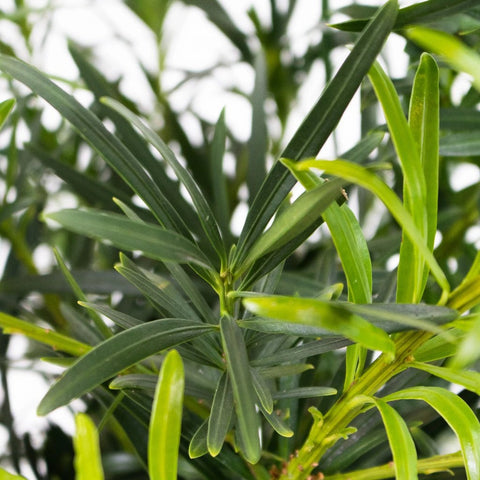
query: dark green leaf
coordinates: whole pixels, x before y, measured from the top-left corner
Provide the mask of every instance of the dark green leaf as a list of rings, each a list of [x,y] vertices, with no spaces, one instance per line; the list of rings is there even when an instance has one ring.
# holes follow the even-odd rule
[[[378,13],[364,31],[357,41],[352,51],[309,114],[305,119],[283,152],[281,157],[296,160],[316,155],[334,129],[354,94],[382,47],[384,42],[392,28],[397,15],[398,5],[396,0],[389,0]],[[255,242],[283,200],[294,184],[294,179],[284,166],[277,162],[269,173],[252,205],[246,220],[239,242],[235,263],[241,264]]]
[[[232,386],[235,403],[236,418],[236,422],[243,447],[242,452],[246,459],[251,463],[256,463],[259,459],[261,454],[259,434],[259,428],[260,424],[258,415],[255,406],[255,400],[253,384],[245,345],[242,330],[238,327],[233,319],[226,317],[222,317],[220,323],[222,338],[222,342],[227,362],[229,376]]]
[[[57,408],[86,393],[105,381],[142,360],[165,349],[194,339],[215,329],[214,327],[200,324],[201,323],[180,319],[162,319],[143,324],[124,331],[106,340],[78,360],[50,389],[39,405],[38,410],[38,415],[44,415]]]

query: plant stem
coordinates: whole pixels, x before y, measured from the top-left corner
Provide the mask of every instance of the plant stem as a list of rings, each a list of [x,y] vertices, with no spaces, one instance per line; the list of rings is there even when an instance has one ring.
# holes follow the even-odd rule
[[[357,381],[351,385],[349,390],[343,394],[322,419],[320,412],[314,413],[314,423],[307,439],[304,444],[284,468],[279,480],[307,480],[310,474],[327,450],[333,446],[340,438],[344,438],[350,433],[346,429],[351,422],[362,412],[364,401],[360,401],[362,396],[372,396],[391,378],[405,369],[405,363],[411,362],[413,352],[431,336],[431,332],[416,331],[400,334],[396,342],[396,356],[394,361],[389,363],[385,355],[381,355]]]

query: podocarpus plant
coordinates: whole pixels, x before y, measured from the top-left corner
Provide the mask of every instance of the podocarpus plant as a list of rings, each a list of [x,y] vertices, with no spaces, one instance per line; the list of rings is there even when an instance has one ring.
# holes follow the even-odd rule
[[[38,415],[45,415],[81,396],[104,434],[105,472],[113,478],[112,454],[123,453],[128,461],[123,478],[137,478],[142,468],[153,479],[239,478],[244,479],[414,479],[425,473],[436,479],[452,473],[474,480],[480,477],[480,425],[476,416],[480,377],[476,370],[480,324],[476,308],[480,300],[480,256],[469,238],[478,217],[478,183],[455,192],[448,180],[455,161],[478,163],[480,58],[475,51],[479,13],[477,2],[432,0],[398,10],[397,1],[391,0],[377,11],[356,5],[343,11],[367,18],[337,25],[301,59],[286,60],[284,39],[296,2],[283,9],[271,1],[271,27],[263,27],[254,10],[249,12],[259,40],[257,52],[217,2],[184,1],[199,8],[231,39],[243,61],[255,66],[256,80],[252,96],[252,132],[249,144],[242,147],[226,127],[223,112],[212,130],[205,125],[205,144],[194,146],[155,78],[149,77],[165,116],[165,128],[156,132],[73,44],[70,49],[82,78],[96,99],[89,110],[35,69],[9,55],[0,55],[0,69],[54,106],[79,135],[61,126],[64,142],[44,130],[28,103],[20,98],[13,124],[7,184],[19,192],[13,203],[6,194],[0,216],[2,233],[12,246],[4,276],[0,324],[6,333],[19,333],[53,348],[44,359],[66,368],[39,404]],[[317,56],[329,63],[329,47],[353,40],[350,52],[286,147],[278,137],[269,146],[276,159],[268,173],[268,117],[262,107],[267,97],[273,98],[282,131],[299,85],[298,72],[307,72]],[[43,203],[36,196],[19,194],[32,188],[28,168],[34,158],[60,176],[77,196],[80,207],[34,217]],[[363,136],[357,145],[333,159],[316,158],[361,85]],[[76,467],[79,478],[103,478],[97,434],[89,416],[77,416]],[[392,81],[376,60],[389,34],[404,36],[412,67],[404,79]],[[52,244],[62,276],[38,277],[31,254],[38,230]],[[249,192],[248,213],[238,238],[231,230],[232,213],[240,201],[239,187],[245,183]],[[159,34],[166,10],[152,10],[149,2],[130,2],[133,10]],[[456,105],[450,97],[457,71],[471,74],[472,84]],[[32,123],[31,142],[15,150],[15,126],[21,117]],[[443,454],[441,437],[448,430],[458,436],[459,452]],[[232,180],[223,171],[226,147],[237,154],[237,172]],[[84,145],[92,147],[88,168],[82,172],[75,167]],[[27,302],[32,289],[44,294],[42,305]],[[297,182],[305,189],[294,201],[289,194]],[[6,118],[14,102],[2,103],[2,119]],[[398,267],[391,269],[386,261],[397,253]],[[176,140],[182,152],[177,154],[167,145]],[[379,202],[386,207],[372,227],[372,216],[379,215]],[[384,120],[371,113],[379,104]],[[324,223],[320,238],[311,235]],[[451,384],[460,385],[459,395],[452,392]],[[115,261],[116,277],[107,270]],[[353,196],[359,208],[349,207]],[[101,121],[107,117],[114,131]]]

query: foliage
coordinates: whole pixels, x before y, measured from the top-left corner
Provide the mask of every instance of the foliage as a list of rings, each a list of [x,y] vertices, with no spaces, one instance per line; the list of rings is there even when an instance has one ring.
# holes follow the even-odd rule
[[[452,180],[463,164],[478,169],[479,153],[480,11],[474,0],[430,0],[400,9],[396,0],[377,8],[353,4],[340,10],[353,19],[326,27],[335,14],[323,0],[319,28],[323,34],[299,56],[290,50],[289,34],[299,3],[271,1],[268,25],[253,6],[248,13],[254,34],[246,34],[218,0],[139,1],[124,3],[156,38],[159,67],[155,73],[140,65],[156,107],[147,114],[96,66],[90,52],[71,42],[68,48],[80,74],[77,83],[54,81],[22,60],[19,45],[0,43],[0,65],[12,97],[0,104],[2,131],[0,235],[9,248],[0,284],[1,370],[4,394],[0,420],[9,433],[9,452],[0,460],[20,476],[26,461],[39,480],[42,454],[49,478],[68,478],[73,464],[79,478],[223,479],[324,479],[443,478],[453,472],[457,478],[480,478],[480,424],[477,418],[480,379],[478,345],[480,326],[480,256],[478,249],[479,181],[458,190]],[[222,110],[213,124],[189,107],[175,109],[172,99],[176,89],[214,74],[221,64],[201,73],[187,71],[173,90],[163,88],[169,51],[163,34],[172,8],[197,9],[230,41],[240,61],[256,76],[252,92],[230,91],[251,103],[251,135],[246,144],[238,139]],[[53,363],[65,371],[56,379],[49,373],[50,389],[37,408],[42,417],[80,397],[87,412],[76,414],[77,431],[64,470],[48,459],[54,429],[47,432],[43,452],[34,448],[28,438],[18,438],[11,412],[7,375],[12,366],[7,354],[13,333],[30,339],[29,357]],[[326,161],[323,149],[359,89],[361,138],[354,147]],[[326,73],[327,85],[291,138],[285,138],[302,84],[320,59]],[[410,67],[403,78],[390,78],[382,60],[384,43],[393,35],[403,37]],[[14,14],[3,16],[20,30],[30,52],[34,11],[18,0]],[[57,261],[46,274],[40,270],[34,252],[46,243]],[[45,104],[33,100],[40,96],[63,117],[53,131],[44,125]],[[61,193],[69,193],[76,207],[52,212],[49,204]],[[348,43],[352,45],[335,75],[333,56]],[[457,436],[459,452],[444,453],[446,434]],[[185,114],[195,119],[201,141],[184,125]],[[239,232],[235,213],[247,203],[248,212]],[[93,94],[91,104],[77,100],[77,93],[85,89]],[[27,128],[29,141],[20,142],[16,133]],[[0,469],[0,478],[22,478]],[[50,186],[53,177],[62,179],[57,191]],[[458,93],[458,82],[468,85]]]

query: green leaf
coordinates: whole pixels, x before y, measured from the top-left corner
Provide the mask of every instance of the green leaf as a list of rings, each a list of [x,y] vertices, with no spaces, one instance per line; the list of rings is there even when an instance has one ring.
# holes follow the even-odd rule
[[[16,102],[15,99],[10,99],[0,102],[0,129],[1,129],[7,119],[13,108]]]
[[[78,301],[87,301],[87,297],[82,290],[69,270],[58,250],[54,248],[54,254],[58,264],[65,278],[69,284]],[[112,336],[112,332],[105,324],[101,317],[93,310],[89,310],[92,319],[97,329],[102,335],[105,338]]]
[[[267,413],[272,413],[273,409],[273,400],[271,391],[264,378],[258,370],[252,368],[251,373],[254,387],[259,403]]]
[[[31,323],[14,317],[0,311],[0,326],[5,334],[20,334],[37,341],[50,346],[57,350],[76,356],[80,356],[86,353],[92,348],[91,346],[54,331],[49,328],[40,327]]]
[[[393,357],[395,349],[393,342],[385,332],[371,324],[359,316],[352,313],[338,305],[334,305],[329,302],[325,302],[314,299],[293,297],[273,296],[269,297],[262,297],[246,298],[242,301],[247,309],[255,314],[302,325],[322,328],[334,333],[342,335],[372,350],[378,350],[387,353]]]
[[[395,470],[396,479],[409,480],[417,480],[417,456],[414,442],[407,426],[402,417],[389,405],[385,401],[378,399],[372,399],[372,400],[380,413],[386,430],[393,457],[393,463]]]
[[[135,263],[124,254],[120,254],[120,264],[115,266],[115,270],[138,288],[153,305],[156,308],[162,313],[166,312],[167,316],[199,320],[198,316],[185,299],[175,287],[168,279],[138,267]]]
[[[175,232],[163,229],[160,226],[133,221],[122,215],[95,210],[82,210],[69,209],[45,215],[45,218],[53,220],[59,223],[64,227],[76,233],[85,235],[103,241],[110,242],[119,248],[132,251],[139,250],[149,257],[160,261],[183,263],[193,263],[209,269],[212,268],[208,260],[195,244]]]
[[[100,448],[98,434],[96,427],[92,420],[86,414],[80,413],[75,416],[76,432],[74,436],[74,443],[75,457],[74,461],[76,474],[75,478],[78,480],[103,480],[104,476],[102,466]]]
[[[38,415],[45,415],[55,409],[88,392],[105,381],[142,360],[163,350],[194,339],[215,329],[215,327],[204,325],[198,322],[181,319],[161,319],[145,323],[121,332],[101,343],[81,358],[65,372],[63,376],[53,385],[42,400],[38,408]]]
[[[473,85],[480,92],[480,55],[473,49],[468,46],[456,37],[448,33],[424,27],[413,27],[406,30],[406,34],[407,38],[433,53],[440,55],[452,68],[460,72],[467,73],[473,77]]]
[[[78,132],[105,160],[145,202],[160,223],[168,228],[184,233],[188,232],[183,220],[159,188],[147,173],[138,159],[112,134],[108,131],[95,115],[85,108],[77,101],[48,79],[36,69],[17,59],[4,55],[0,55],[0,69],[22,83],[29,87],[33,92],[42,97],[56,109],[66,119],[73,125]]]
[[[287,244],[299,234],[317,221],[323,212],[341,193],[341,189],[342,181],[337,179],[330,182],[320,185],[309,191],[304,193],[292,204],[287,207],[280,213],[271,226],[253,245],[250,251],[244,260],[239,271],[235,271],[235,275],[239,275],[247,269],[255,260]]]
[[[208,452],[214,457],[219,454],[224,442],[226,435],[231,427],[231,421],[234,409],[234,404],[232,387],[226,372],[224,372],[220,378],[214,396],[210,414],[208,421],[208,427],[207,440]]]
[[[280,157],[296,160],[316,155],[338,123],[355,92],[381,49],[392,28],[395,21],[398,9],[398,4],[396,0],[389,0],[379,11],[358,39],[353,49],[335,76],[328,85],[317,102],[296,132],[283,152]],[[250,251],[253,244],[258,238],[294,184],[294,179],[281,163],[277,162],[269,173],[252,204],[239,240],[234,266],[242,264],[245,257]]]
[[[445,420],[456,434],[460,443],[468,480],[477,480],[480,476],[480,424],[476,416],[470,408],[467,403],[455,394],[447,390],[436,387],[413,387],[394,393],[382,399],[387,402],[398,400],[420,400],[424,401],[434,408]]]
[[[283,437],[289,438],[293,436],[294,434],[293,430],[289,426],[285,424],[281,418],[277,413],[273,412],[269,413],[264,409],[262,405],[260,405],[260,409],[265,418],[273,429],[280,435]]]
[[[225,121],[225,110],[223,109],[216,124],[213,138],[210,147],[210,180],[212,185],[213,205],[213,209],[218,223],[222,233],[223,238],[228,239],[230,235],[230,212],[226,177],[223,170],[227,131]]]
[[[318,168],[326,173],[340,176],[346,180],[357,184],[374,193],[386,206],[392,215],[402,227],[404,232],[412,241],[425,260],[435,278],[442,289],[442,297],[439,303],[445,303],[450,289],[447,278],[436,260],[426,244],[422,234],[417,228],[411,216],[393,191],[376,175],[364,167],[340,160],[329,161],[321,160],[307,160],[295,165],[297,169],[302,170],[310,168]]]
[[[208,453],[207,439],[208,425],[208,418],[201,425],[194,434],[190,442],[189,447],[188,453],[190,458],[193,459],[200,457]]]
[[[102,102],[118,112],[134,125],[155,148],[162,156],[167,163],[174,171],[177,177],[187,190],[197,211],[200,222],[206,235],[222,261],[226,262],[226,250],[214,215],[202,192],[189,172],[180,163],[173,152],[151,128],[144,124],[142,120],[117,101],[110,98],[102,98]]]
[[[463,386],[467,389],[480,395],[480,373],[473,371],[468,371],[451,368],[437,366],[426,363],[416,362],[408,363],[408,366],[424,371],[443,379],[451,383]]]
[[[468,316],[471,328],[459,343],[458,348],[454,356],[449,363],[449,367],[456,369],[460,369],[472,364],[479,358],[480,354],[478,347],[480,343],[480,313],[475,313]]]
[[[403,195],[404,205],[411,217],[422,238],[426,238],[427,230],[426,194],[425,178],[419,154],[420,145],[416,145],[414,137],[403,112],[399,98],[391,80],[376,61],[369,72],[369,77],[383,110],[392,140],[400,162],[404,179],[403,188]],[[397,281],[397,303],[419,303],[423,294],[424,259],[412,241],[404,232],[404,240],[401,245]]]
[[[336,395],[338,390],[328,387],[300,387],[298,388],[294,388],[284,391],[280,391],[273,393],[273,398],[276,400],[290,398],[313,398],[318,397]]]
[[[423,167],[423,176],[425,180],[425,207],[427,218],[427,231],[426,236],[428,248],[433,251],[437,225],[439,181],[439,75],[438,67],[433,57],[427,54],[422,54],[415,77],[410,101],[409,116],[409,125],[420,154],[420,160]],[[428,270],[424,269],[423,283],[418,292],[423,292],[427,280]],[[403,238],[402,248],[413,249],[413,245],[411,241],[406,242]]]
[[[151,480],[177,480],[177,468],[180,440],[184,387],[185,383],[183,362],[177,350],[170,350],[164,360],[159,375],[153,403],[149,430],[148,453],[148,472]]]
[[[474,156],[476,157],[480,155],[480,141],[478,131],[474,131],[472,132],[464,132],[445,135],[440,140],[440,153],[442,156],[455,157],[463,157]]]
[[[398,13],[397,19],[393,28],[396,30],[410,24],[425,23],[443,18],[447,18],[453,15],[467,10],[478,5],[477,0],[428,0],[400,9]],[[359,19],[332,25],[333,27],[348,31],[361,31],[367,23],[369,19]]]
[[[359,224],[355,216],[346,204],[340,206],[333,201],[321,214],[327,224],[340,259],[347,279],[349,301],[356,303],[371,303],[372,297],[372,268],[368,246]],[[288,160],[282,159],[283,163],[291,170],[293,174],[306,190],[311,190],[317,186],[323,184],[324,180],[308,171],[299,171],[294,168],[294,163]]]
[[[136,318],[122,312],[120,312],[106,305],[96,303],[88,302],[77,302],[82,306],[88,309],[96,311],[99,314],[104,315],[111,320],[117,325],[124,329],[128,329],[134,327],[143,323],[142,321]]]
[[[247,185],[249,193],[249,202],[253,201],[261,186],[266,176],[266,165],[268,146],[268,134],[266,124],[266,117],[264,107],[267,96],[267,89],[268,77],[266,61],[263,50],[260,50],[255,59],[254,70],[255,68],[255,79],[254,88],[251,97],[252,113],[251,130],[251,134],[248,145]]]
[[[231,382],[235,404],[236,418],[236,422],[243,448],[243,454],[248,462],[253,463],[257,463],[260,458],[261,452],[259,433],[260,422],[255,407],[255,398],[253,384],[243,334],[241,330],[233,319],[223,316],[220,322],[221,334],[223,347],[226,357],[229,377]]]

